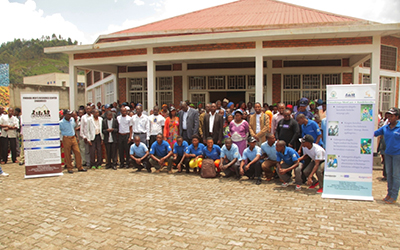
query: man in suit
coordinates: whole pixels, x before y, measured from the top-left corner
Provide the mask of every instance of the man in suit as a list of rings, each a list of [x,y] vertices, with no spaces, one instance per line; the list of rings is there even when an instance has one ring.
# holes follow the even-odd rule
[[[99,169],[101,168],[102,160],[102,150],[101,146],[103,138],[102,127],[103,123],[103,119],[99,115],[99,110],[95,109],[92,116],[87,120],[87,129],[88,135],[87,139],[89,144],[90,160],[90,164],[91,162],[92,169]]]
[[[205,114],[208,114],[210,112],[211,104],[206,104],[205,107],[205,112],[202,113],[199,117],[199,134],[201,141],[204,138],[203,127]]]
[[[249,125],[250,135],[256,139],[258,147],[259,145],[260,147],[262,143],[266,141],[266,134],[270,132],[270,120],[269,116],[262,112],[261,108],[261,104],[257,102],[254,106],[255,112],[254,114],[250,116],[250,120]]]
[[[216,112],[217,108],[216,104],[212,103],[210,108],[210,112],[205,115],[204,117],[203,128],[203,141],[206,141],[206,138],[211,137],[213,138],[214,144],[221,145],[223,137],[223,117]]]
[[[117,137],[119,125],[117,119],[113,117],[113,113],[111,111],[107,111],[106,114],[106,119],[103,120],[102,131],[104,135],[104,141],[106,152],[107,158],[106,169],[112,168],[117,171]]]
[[[182,107],[178,114],[179,114],[180,121],[179,126],[179,130],[180,134],[183,138],[188,144],[191,144],[191,139],[193,135],[198,134],[199,126],[199,114],[197,110],[189,107],[186,102],[182,102]]]

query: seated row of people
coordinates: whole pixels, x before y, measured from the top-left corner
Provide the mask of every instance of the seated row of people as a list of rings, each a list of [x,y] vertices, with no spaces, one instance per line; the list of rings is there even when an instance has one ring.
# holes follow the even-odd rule
[[[319,185],[318,193],[322,193],[324,168],[325,150],[315,142],[314,136],[307,134],[301,140],[301,149],[303,153],[301,157],[297,151],[291,147],[287,146],[285,141],[282,140],[276,141],[275,136],[269,133],[267,135],[267,140],[259,146],[257,146],[257,140],[253,137],[249,137],[248,141],[248,147],[240,154],[238,146],[232,142],[232,138],[227,138],[222,148],[215,144],[212,137],[206,139],[206,145],[200,143],[200,139],[197,135],[193,135],[192,140],[192,144],[189,145],[181,136],[177,136],[177,141],[172,149],[168,142],[164,140],[163,134],[157,134],[156,140],[151,146],[149,150],[145,144],[141,141],[139,136],[134,136],[134,143],[130,148],[130,158],[138,172],[145,168],[150,173],[153,166],[158,174],[163,167],[167,166],[167,170],[171,175],[174,163],[179,173],[185,169],[186,173],[190,173],[190,169],[193,168],[193,172],[201,172],[201,166],[198,159],[211,159],[215,164],[216,169],[218,173],[224,172],[223,178],[233,177],[240,179],[243,175],[255,180],[257,185],[261,184],[262,180],[262,174],[264,171],[266,180],[269,181],[275,176],[279,178],[282,182],[282,187],[286,187],[292,184],[292,173],[294,170],[295,176],[296,191],[301,190],[301,186],[305,183],[311,188],[315,188]],[[314,176],[316,173],[317,179]]]

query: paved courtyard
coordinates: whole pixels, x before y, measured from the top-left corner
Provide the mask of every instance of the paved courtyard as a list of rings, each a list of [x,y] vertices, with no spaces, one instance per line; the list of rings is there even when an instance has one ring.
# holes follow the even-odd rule
[[[15,164],[8,164],[2,167],[11,177],[0,179],[1,214],[0,219],[0,249],[206,249],[398,249],[400,245],[400,218],[399,205],[387,205],[382,202],[386,183],[378,181],[381,171],[374,171],[374,202],[321,199],[314,191],[304,189],[299,192],[294,192],[294,186],[282,190],[276,182],[263,182],[259,187],[247,180],[239,182],[232,179],[203,179],[193,174],[149,174],[145,172],[137,173],[130,170],[90,170],[86,173],[66,174],[60,177],[29,179],[24,179],[24,168]]]

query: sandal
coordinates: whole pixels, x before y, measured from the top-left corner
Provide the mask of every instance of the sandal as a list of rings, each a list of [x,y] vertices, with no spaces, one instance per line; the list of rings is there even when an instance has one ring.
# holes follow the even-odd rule
[[[388,204],[392,204],[396,203],[396,200],[394,198],[390,198],[386,201],[384,201]]]

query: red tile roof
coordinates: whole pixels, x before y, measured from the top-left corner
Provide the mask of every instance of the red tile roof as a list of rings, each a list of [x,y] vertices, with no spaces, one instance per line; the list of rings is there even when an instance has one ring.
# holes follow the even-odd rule
[[[193,12],[137,27],[117,32],[113,34],[140,33],[162,31],[186,31],[195,30],[200,31],[204,29],[233,30],[267,29],[291,26],[312,26],[359,23],[365,23],[365,21],[360,19],[325,12],[291,4],[281,2],[274,0],[241,0],[230,3]]]

